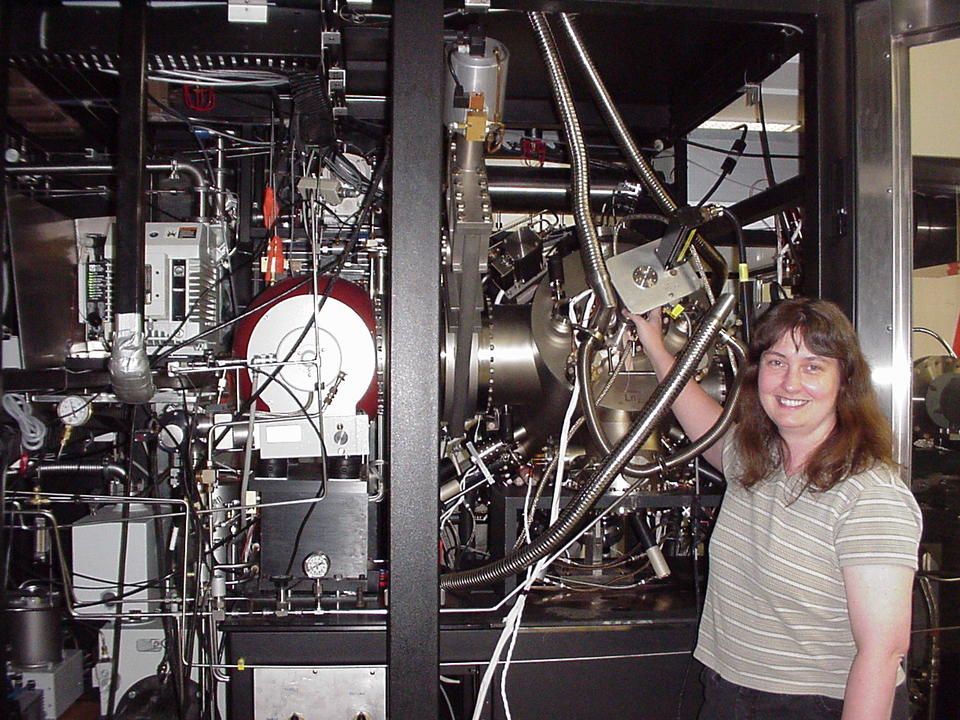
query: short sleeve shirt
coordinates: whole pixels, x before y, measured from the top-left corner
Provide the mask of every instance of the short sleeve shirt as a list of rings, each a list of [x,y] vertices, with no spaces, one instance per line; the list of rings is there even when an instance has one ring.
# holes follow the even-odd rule
[[[803,490],[800,476],[788,476],[781,468],[749,490],[738,482],[740,463],[733,443],[727,440],[723,461],[729,483],[709,545],[710,572],[695,657],[733,683],[768,692],[792,694],[818,694],[841,699],[856,650],[851,630],[842,575],[843,567],[870,564],[904,565],[915,570],[922,521],[916,499],[891,467],[882,465],[853,476],[825,492]]]

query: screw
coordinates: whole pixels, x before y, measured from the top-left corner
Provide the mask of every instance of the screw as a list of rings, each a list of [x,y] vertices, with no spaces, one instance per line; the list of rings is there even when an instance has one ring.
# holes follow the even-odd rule
[[[656,284],[658,280],[658,276],[656,270],[650,266],[646,265],[640,265],[634,271],[632,277],[636,285],[644,289],[649,288]]]

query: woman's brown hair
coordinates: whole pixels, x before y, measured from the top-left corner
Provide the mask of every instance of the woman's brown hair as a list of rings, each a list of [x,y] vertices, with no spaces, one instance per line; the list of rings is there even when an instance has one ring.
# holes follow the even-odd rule
[[[817,299],[795,298],[776,304],[758,321],[750,346],[734,438],[742,470],[739,480],[744,487],[751,487],[770,475],[784,460],[785,447],[776,426],[762,409],[758,389],[759,364],[762,354],[785,334],[791,335],[798,343],[802,340],[813,354],[838,359],[841,380],[836,403],[837,424],[803,468],[804,487],[814,491],[826,491],[850,476],[882,463],[892,464],[892,439],[888,423],[880,411],[871,379],[869,366],[862,353],[854,328],[840,309],[832,302]]]

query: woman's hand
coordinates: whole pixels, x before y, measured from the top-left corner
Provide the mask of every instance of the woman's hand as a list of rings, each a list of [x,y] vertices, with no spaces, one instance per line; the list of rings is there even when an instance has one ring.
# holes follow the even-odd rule
[[[701,388],[695,381],[690,380],[676,399],[672,407],[674,413],[687,435],[693,440],[697,440],[712,427],[722,412],[722,407]],[[637,337],[658,379],[662,381],[670,371],[674,363],[674,358],[664,344],[661,308],[656,308],[643,315],[624,312],[624,316],[634,325]],[[706,460],[722,471],[722,440],[719,440],[703,453]]]
[[[624,310],[623,315],[633,324],[637,338],[646,354],[655,368],[659,365],[664,356],[669,354],[665,347],[663,339],[662,310],[658,307],[645,314],[635,314]]]

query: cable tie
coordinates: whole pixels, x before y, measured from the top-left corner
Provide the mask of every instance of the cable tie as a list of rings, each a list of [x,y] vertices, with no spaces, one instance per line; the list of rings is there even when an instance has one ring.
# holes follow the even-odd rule
[[[658,454],[657,458],[657,462],[661,476],[665,478],[669,471],[664,458],[662,454]]]
[[[466,447],[476,466],[480,469],[481,473],[485,478],[488,484],[492,485],[495,483],[495,479],[487,467],[481,456],[475,448],[472,442],[467,442]]]
[[[747,282],[749,279],[749,264],[741,262],[738,266],[739,276],[739,282]]]
[[[605,341],[606,337],[599,330],[575,323],[571,323],[572,328],[587,336],[591,337],[599,342]]]

